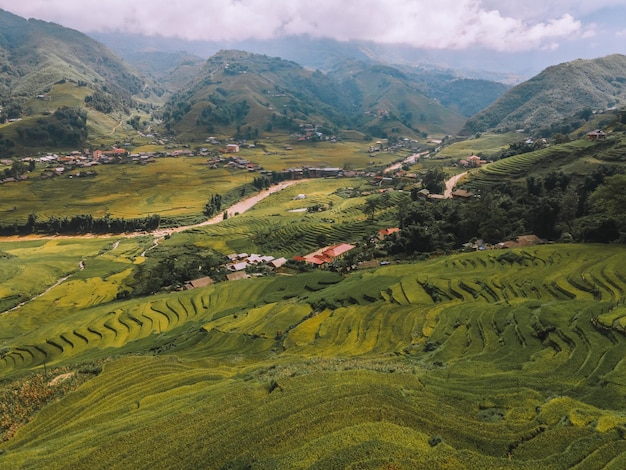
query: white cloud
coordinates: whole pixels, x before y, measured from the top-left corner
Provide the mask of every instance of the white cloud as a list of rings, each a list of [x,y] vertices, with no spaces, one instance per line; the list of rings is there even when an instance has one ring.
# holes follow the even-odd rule
[[[554,49],[563,40],[582,36],[589,33],[576,15],[586,12],[592,2],[529,0],[522,3],[515,0],[364,0],[317,0],[313,2],[300,0],[32,0],[26,1],[0,0],[0,6],[21,16],[38,18],[59,23],[82,31],[113,30],[196,39],[234,41],[252,38],[265,39],[280,36],[306,34],[316,37],[328,37],[340,40],[365,40],[386,43],[403,43],[426,48],[456,48],[481,47],[505,51]],[[594,5],[623,4],[624,0],[595,0]]]

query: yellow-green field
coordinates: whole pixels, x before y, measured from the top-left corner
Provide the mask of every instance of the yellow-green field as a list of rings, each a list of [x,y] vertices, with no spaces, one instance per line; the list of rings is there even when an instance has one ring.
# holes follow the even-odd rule
[[[286,136],[282,139],[276,136],[258,141],[270,155],[266,155],[258,149],[246,149],[241,155],[259,163],[266,169],[278,171],[286,168],[306,166],[319,167],[332,167],[356,169],[367,169],[370,164],[375,164],[379,166],[385,166],[400,158],[403,154],[396,154],[385,152],[376,152],[372,158],[368,151],[371,142],[350,141],[333,143],[326,142],[310,143],[298,143]],[[286,146],[290,146],[292,150],[285,150]]]
[[[378,217],[374,223],[363,213],[362,208],[365,202],[365,197],[343,198],[334,193],[339,189],[351,186],[368,188],[364,179],[314,179],[296,184],[263,200],[247,212],[230,218],[217,225],[206,226],[180,236],[188,237],[187,241],[226,254],[234,252],[261,252],[278,256],[287,256],[302,255],[315,250],[321,245],[318,241],[321,237],[329,243],[341,243],[356,242],[395,221],[385,223],[383,217]],[[326,211],[310,213],[305,208],[321,204],[327,207]],[[304,195],[305,199],[298,199],[297,195]],[[175,244],[180,242],[173,239],[169,242]]]
[[[528,134],[514,132],[498,134],[488,134],[490,133],[481,134],[479,138],[471,138],[447,146],[441,153],[446,156],[454,158],[466,158],[471,155],[481,154],[487,157],[496,154],[500,151],[507,148],[510,144],[528,139]]]
[[[343,276],[324,271],[222,283],[200,289],[128,300],[111,300],[125,270],[140,261],[150,239],[125,240],[107,246],[87,239],[92,254],[84,257],[85,269],[20,309],[0,316],[0,375],[7,387],[19,380],[39,384],[38,393],[72,377],[81,378],[72,389],[34,414],[0,448],[0,467],[15,468],[198,468],[508,468],[513,469],[622,468],[626,462],[626,417],[623,412],[626,341],[624,336],[626,265],[622,247],[593,245],[547,245],[509,251],[489,251],[447,256],[421,262],[393,265]],[[13,245],[0,245],[27,265],[36,261]],[[52,255],[58,246],[42,240],[28,248]],[[20,402],[11,397],[4,405],[8,416],[19,416]],[[197,232],[179,237],[212,237]],[[258,205],[259,215],[271,209]],[[68,256],[68,269],[77,261]]]
[[[144,165],[127,164],[121,165],[104,165],[97,167],[97,176],[70,179],[66,176],[42,180],[35,177],[25,182],[2,185],[0,189],[0,215],[5,224],[25,220],[32,212],[45,219],[51,216],[63,217],[81,214],[91,214],[95,217],[102,217],[108,213],[111,217],[134,218],[157,214],[164,216],[199,215],[212,194],[226,192],[252,181],[253,175],[243,171],[232,172],[224,168],[210,169],[203,157],[159,158],[155,163]]]
[[[180,157],[176,158],[160,158],[148,165],[125,164],[121,165],[103,165],[96,167],[97,176],[69,179],[68,175],[42,180],[36,171],[26,182],[0,185],[0,218],[3,224],[24,223],[29,215],[33,213],[45,220],[51,216],[62,217],[85,214],[101,217],[107,214],[114,218],[139,218],[154,214],[166,217],[200,216],[206,203],[212,194],[224,194],[251,182],[259,174],[223,168],[211,169],[207,164],[207,157]],[[366,169],[371,162],[381,167],[399,159],[403,155],[383,152],[377,153],[375,159],[368,156],[366,143],[325,143],[294,145],[292,150],[286,151],[282,142],[267,143],[265,151],[261,148],[245,149],[238,156],[260,164],[263,168],[276,171],[291,167],[312,166]],[[152,151],[155,147],[143,146],[141,151]]]

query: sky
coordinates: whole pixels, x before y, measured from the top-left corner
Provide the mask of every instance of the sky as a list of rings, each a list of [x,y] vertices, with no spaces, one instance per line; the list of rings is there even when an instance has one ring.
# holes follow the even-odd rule
[[[300,35],[344,41],[357,40],[388,44],[401,44],[433,50],[475,50],[514,53],[530,53],[571,60],[573,54],[585,59],[626,51],[626,0],[306,0],[6,0],[0,0],[1,8],[23,17],[51,21],[86,33],[113,31],[197,40],[222,41],[263,40]]]

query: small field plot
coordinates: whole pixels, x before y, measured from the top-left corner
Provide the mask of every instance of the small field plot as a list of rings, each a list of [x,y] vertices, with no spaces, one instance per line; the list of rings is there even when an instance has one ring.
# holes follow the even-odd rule
[[[0,243],[0,312],[3,312],[42,293],[61,279],[80,270],[80,262],[86,258],[95,256],[109,244],[110,240],[96,239],[78,239],[72,240],[56,239],[54,240],[35,240],[9,241]]]
[[[466,158],[471,155],[479,154],[488,158],[507,148],[510,144],[526,140],[528,137],[525,133],[510,132],[501,134],[492,134],[486,133],[477,138],[470,138],[466,140],[449,145],[442,150],[440,154],[454,158]]]
[[[320,167],[329,167],[355,169],[366,169],[372,161],[386,166],[399,158],[399,154],[383,152],[377,152],[373,158],[368,152],[370,143],[363,141],[351,141],[332,143],[327,142],[311,143],[299,143],[287,139],[283,141],[272,140],[263,141],[264,151],[257,149],[243,151],[242,155],[252,154],[248,158],[260,164],[266,169],[278,171],[288,168],[305,166]]]

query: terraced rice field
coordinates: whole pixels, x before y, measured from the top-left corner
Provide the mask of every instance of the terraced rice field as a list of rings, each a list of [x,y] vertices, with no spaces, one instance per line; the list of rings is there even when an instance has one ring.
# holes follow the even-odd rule
[[[58,402],[47,406],[11,440],[0,445],[0,467],[106,468],[124,466],[183,468],[549,468],[622,468],[626,462],[626,416],[622,410],[626,383],[624,330],[626,273],[622,247],[550,245],[509,251],[477,252],[354,273],[346,277],[326,272],[224,283],[205,288],[89,307],[3,341],[0,372],[6,378],[47,367],[104,360],[104,372]]]
[[[218,225],[203,227],[193,231],[191,237],[197,244],[226,254],[234,252],[261,252],[278,256],[292,256],[305,254],[332,243],[346,243],[360,241],[374,233],[377,228],[388,228],[388,224],[382,216],[382,209],[374,223],[363,213],[362,209],[365,202],[365,196],[345,199],[333,193],[338,189],[353,186],[365,185],[365,181],[358,179],[326,179],[299,183],[265,199],[249,211],[226,220]],[[289,212],[305,208],[323,204],[327,209],[321,212]],[[306,199],[294,199],[300,194],[304,194]],[[395,193],[391,201],[401,196]]]

